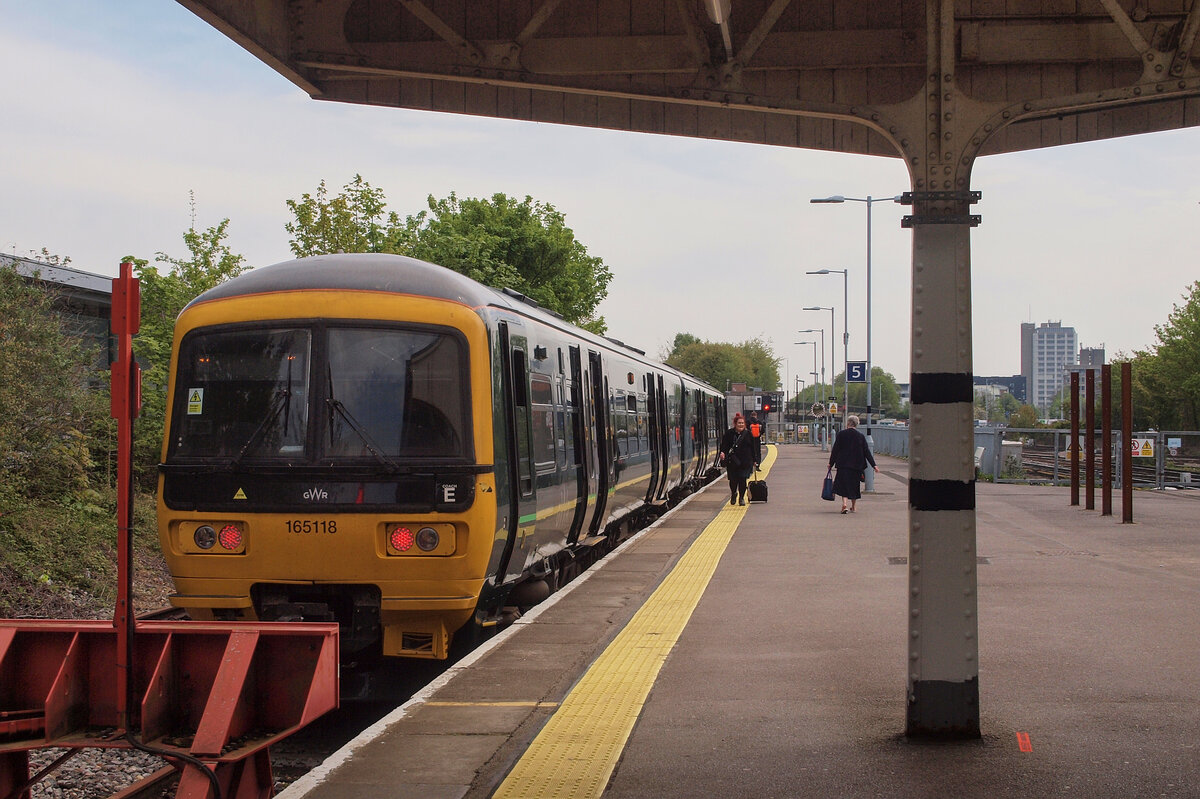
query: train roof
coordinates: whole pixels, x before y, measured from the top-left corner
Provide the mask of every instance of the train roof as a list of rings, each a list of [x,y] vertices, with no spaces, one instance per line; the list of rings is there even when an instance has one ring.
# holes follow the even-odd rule
[[[302,290],[337,290],[399,293],[434,297],[462,303],[474,307],[494,303],[498,293],[457,272],[406,256],[374,253],[320,255],[298,259],[250,270],[201,294],[193,303],[253,294]]]
[[[511,290],[496,290],[450,269],[406,256],[375,253],[321,255],[297,259],[250,270],[199,295],[188,306],[209,301],[248,295],[297,290],[336,290],[390,292],[432,297],[460,303],[473,308],[497,307],[535,318],[554,327],[558,327],[607,349],[619,348],[634,358],[677,373],[683,379],[705,386],[703,381],[650,358],[642,351],[616,340],[594,334],[570,324],[557,314],[538,305],[534,300]]]

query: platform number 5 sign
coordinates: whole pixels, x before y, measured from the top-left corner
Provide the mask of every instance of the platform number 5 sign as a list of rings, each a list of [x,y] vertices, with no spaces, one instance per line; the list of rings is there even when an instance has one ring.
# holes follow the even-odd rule
[[[862,383],[866,382],[866,361],[854,361],[852,362],[847,362],[847,382]]]

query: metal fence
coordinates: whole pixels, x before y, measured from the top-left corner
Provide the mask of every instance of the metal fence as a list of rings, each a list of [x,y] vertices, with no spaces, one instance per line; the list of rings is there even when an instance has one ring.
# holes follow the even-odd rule
[[[1080,483],[1085,482],[1086,436],[1081,431],[1077,447],[1071,447],[1070,429],[1045,429],[994,427],[975,427],[974,434],[977,475],[1003,483],[1070,485],[1071,457],[1079,457]],[[1179,488],[1200,487],[1200,431],[1150,431],[1133,433],[1134,445],[1131,449],[1133,486],[1145,488]],[[899,457],[908,457],[908,428],[873,427],[871,431],[874,452]],[[1108,445],[1112,447],[1113,486],[1121,487],[1122,458],[1126,457],[1119,432],[1114,431]],[[1100,485],[1104,442],[1100,430],[1094,434],[1095,484]]]

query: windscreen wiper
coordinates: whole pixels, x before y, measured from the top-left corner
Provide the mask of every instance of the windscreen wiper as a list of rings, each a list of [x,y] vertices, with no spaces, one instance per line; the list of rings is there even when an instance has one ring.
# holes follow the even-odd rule
[[[390,472],[400,471],[401,467],[398,463],[382,453],[381,449],[373,440],[362,425],[356,420],[340,400],[330,397],[325,401],[332,409],[336,411],[356,434],[373,457]]]
[[[272,405],[269,413],[247,440],[238,453],[230,462],[230,466],[235,468],[240,466],[242,460],[251,447],[257,444],[285,408],[290,406],[291,391],[287,388],[277,389],[272,399]]]

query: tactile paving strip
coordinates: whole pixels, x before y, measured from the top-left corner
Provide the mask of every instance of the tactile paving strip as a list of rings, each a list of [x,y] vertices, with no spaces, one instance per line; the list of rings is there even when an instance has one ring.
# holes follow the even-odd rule
[[[662,666],[685,627],[748,507],[725,504],[721,512],[697,539],[630,622],[586,672],[493,795],[499,799],[530,799],[536,797],[584,798],[601,797],[645,701]],[[768,473],[777,453],[772,446],[759,471],[760,478]]]

